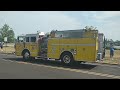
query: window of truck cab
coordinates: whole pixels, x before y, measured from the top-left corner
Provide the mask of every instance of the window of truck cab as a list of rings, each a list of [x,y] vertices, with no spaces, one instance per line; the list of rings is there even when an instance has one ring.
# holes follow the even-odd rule
[[[36,42],[36,37],[34,36],[35,37],[30,37],[30,41],[32,42]]]
[[[29,37],[26,37],[26,42],[29,42]]]
[[[17,37],[17,42],[24,42],[24,37],[20,36]]]

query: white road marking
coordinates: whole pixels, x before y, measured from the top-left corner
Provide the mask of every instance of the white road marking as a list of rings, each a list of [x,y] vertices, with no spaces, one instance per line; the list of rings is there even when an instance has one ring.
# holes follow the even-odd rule
[[[119,78],[120,80],[120,76],[115,76],[113,77],[111,78]]]
[[[50,68],[56,69],[69,71],[76,72],[80,72],[81,73],[94,75],[98,76],[102,76],[111,78],[120,79],[120,76],[113,75],[101,73],[93,72],[81,70],[68,68],[58,67],[57,67],[53,66],[55,67],[51,66],[41,65],[37,64],[33,64],[28,62],[16,61],[8,60],[2,59],[2,60],[11,62],[15,62],[21,64],[28,64],[36,66],[40,66]]]
[[[116,68],[120,68],[120,66],[110,65],[106,64],[94,63],[87,63],[85,64],[97,65],[102,66],[106,66],[114,68],[115,67]]]
[[[103,74],[100,76],[108,76],[110,74]]]

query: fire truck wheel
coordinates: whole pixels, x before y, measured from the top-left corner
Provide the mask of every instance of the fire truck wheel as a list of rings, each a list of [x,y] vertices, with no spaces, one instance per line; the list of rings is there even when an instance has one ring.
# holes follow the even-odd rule
[[[26,60],[30,60],[30,53],[27,51],[26,50],[23,54],[23,59]]]
[[[65,53],[61,56],[61,60],[62,64],[68,65],[72,65],[74,60],[73,61],[73,57],[71,53]]]

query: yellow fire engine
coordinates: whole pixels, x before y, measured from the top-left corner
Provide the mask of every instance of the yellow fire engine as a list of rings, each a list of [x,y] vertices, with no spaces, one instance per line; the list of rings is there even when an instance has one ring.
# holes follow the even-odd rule
[[[82,29],[78,30],[73,30],[55,31],[51,31],[49,35],[43,35],[42,39],[39,34],[27,34],[23,36],[18,36],[17,41],[15,45],[15,52],[17,56],[23,56],[24,60],[29,60],[27,59],[35,58],[48,59],[61,60],[62,63],[67,64],[71,64],[75,61],[86,62],[95,62],[97,60],[98,50],[98,30],[91,30]]]

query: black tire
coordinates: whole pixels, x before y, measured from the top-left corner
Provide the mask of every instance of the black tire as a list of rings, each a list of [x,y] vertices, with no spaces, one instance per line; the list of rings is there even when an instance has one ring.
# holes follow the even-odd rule
[[[26,61],[30,60],[31,59],[29,51],[24,51],[23,56],[23,60]]]
[[[63,53],[61,57],[61,63],[65,65],[73,65],[74,63],[73,55],[70,53]]]

